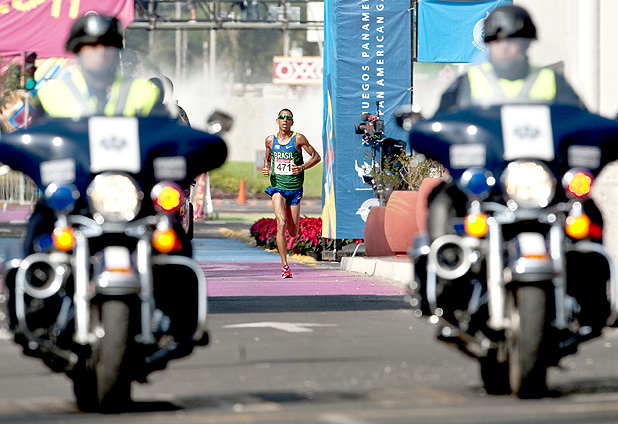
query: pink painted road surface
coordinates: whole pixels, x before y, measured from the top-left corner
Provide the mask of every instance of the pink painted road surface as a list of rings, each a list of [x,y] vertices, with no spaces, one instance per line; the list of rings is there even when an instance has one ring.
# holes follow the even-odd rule
[[[344,271],[337,268],[303,264],[290,261],[293,279],[281,279],[281,262],[278,254],[231,239],[193,239],[194,257],[206,274],[209,297],[301,296],[326,296],[349,295],[397,296],[405,294],[404,289],[390,284],[384,280]]]
[[[278,254],[231,239],[211,238],[199,238],[193,240],[194,256],[206,274],[209,297],[310,296],[396,296],[405,294],[405,290],[380,279],[343,271],[337,268],[308,265],[290,261],[293,279],[281,279],[281,262]],[[0,211],[0,222],[24,222],[32,211],[22,208],[17,210]]]
[[[28,219],[32,212],[29,207],[18,207],[20,208],[13,209],[13,208],[5,210],[4,211],[0,209],[0,222],[22,222]]]
[[[281,279],[281,265],[279,261],[257,262],[246,262],[231,261],[227,262],[199,262],[206,275],[209,297],[282,296],[310,296],[349,295],[375,295],[388,296],[405,294],[404,290],[381,280],[350,273],[336,269],[328,269],[293,263],[289,263],[294,277],[290,279]]]

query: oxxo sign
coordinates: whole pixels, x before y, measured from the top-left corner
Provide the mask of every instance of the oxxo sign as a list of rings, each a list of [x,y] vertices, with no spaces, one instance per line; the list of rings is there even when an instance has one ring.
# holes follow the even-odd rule
[[[321,57],[273,57],[274,68],[273,77],[273,83],[278,84],[316,85],[322,83],[323,67],[323,62]]]

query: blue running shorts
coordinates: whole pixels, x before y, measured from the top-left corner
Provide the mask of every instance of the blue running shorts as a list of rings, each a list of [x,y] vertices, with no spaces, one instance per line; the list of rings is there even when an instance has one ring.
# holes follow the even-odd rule
[[[303,189],[293,190],[284,190],[276,188],[270,186],[265,189],[265,193],[266,193],[272,197],[273,194],[278,193],[282,195],[286,200],[288,205],[292,206],[293,205],[297,205],[301,202],[303,195]]]

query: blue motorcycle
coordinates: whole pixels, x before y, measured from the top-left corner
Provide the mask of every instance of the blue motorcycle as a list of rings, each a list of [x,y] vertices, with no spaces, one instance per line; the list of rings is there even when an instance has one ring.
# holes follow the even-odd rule
[[[220,136],[178,125],[173,119],[92,116],[80,119],[52,119],[20,131],[2,135],[0,142],[3,163],[29,176],[41,191],[41,197],[28,224],[23,252],[8,260],[4,268],[4,280],[10,329],[26,355],[41,358],[53,371],[66,373],[74,382],[74,391],[78,407],[84,411],[124,409],[130,402],[132,381],[144,382],[151,372],[165,368],[169,360],[189,355],[194,347],[209,343],[206,330],[207,296],[205,276],[192,258],[190,236],[183,224],[183,194],[199,174],[218,167],[226,160],[227,148]]]
[[[403,111],[398,118],[401,126],[410,130],[410,144],[413,149],[443,164],[449,174],[429,197],[428,232],[416,237],[411,254],[414,264],[415,279],[411,286],[411,304],[417,316],[425,316],[439,327],[438,338],[457,347],[479,361],[482,379],[488,394],[514,393],[523,398],[544,396],[547,392],[547,368],[558,364],[560,359],[575,352],[580,343],[600,335],[603,328],[616,322],[618,315],[618,283],[612,259],[602,244],[602,216],[589,196],[595,178],[606,164],[618,158],[618,123],[575,107],[538,104],[511,104],[499,106],[471,108],[439,113],[430,120],[416,120],[414,113]]]

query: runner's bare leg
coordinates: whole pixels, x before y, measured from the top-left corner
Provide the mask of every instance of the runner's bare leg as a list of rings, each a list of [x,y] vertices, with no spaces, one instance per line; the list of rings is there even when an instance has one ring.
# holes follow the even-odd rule
[[[287,222],[287,203],[285,198],[279,193],[274,193],[271,198],[277,223],[277,231],[276,240],[277,248],[281,258],[282,267],[288,266],[287,259],[286,232]]]
[[[300,209],[300,202],[299,204],[290,206],[286,208],[287,228],[288,232],[291,237],[297,237],[299,229]]]

